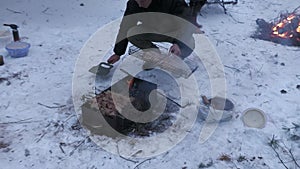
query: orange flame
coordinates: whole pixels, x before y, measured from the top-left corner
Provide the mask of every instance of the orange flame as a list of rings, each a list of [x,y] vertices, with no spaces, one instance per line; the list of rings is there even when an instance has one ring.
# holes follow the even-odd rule
[[[292,14],[288,16],[280,22],[278,23],[272,28],[273,32],[272,32],[274,36],[277,36],[283,38],[291,38],[295,35],[293,35],[293,31],[295,31],[299,33],[300,33],[300,21],[296,30],[295,30],[284,31],[285,30],[284,29],[288,24],[292,23],[292,20],[297,16],[294,14]],[[281,32],[279,31],[283,31],[285,32]]]
[[[294,14],[292,14],[286,18],[288,19],[286,20],[290,21],[296,17]]]

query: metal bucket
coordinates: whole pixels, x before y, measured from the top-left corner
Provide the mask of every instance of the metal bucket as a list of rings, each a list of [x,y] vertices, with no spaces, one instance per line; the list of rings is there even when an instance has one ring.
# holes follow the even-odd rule
[[[209,122],[223,122],[231,120],[233,118],[234,108],[234,104],[231,100],[219,97],[215,97],[213,98],[208,100],[209,104],[205,105],[206,104],[200,104],[198,115],[200,119]]]

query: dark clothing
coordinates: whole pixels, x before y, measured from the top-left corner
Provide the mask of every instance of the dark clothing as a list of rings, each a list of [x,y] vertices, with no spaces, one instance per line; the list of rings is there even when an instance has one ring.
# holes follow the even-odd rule
[[[155,31],[152,33],[165,34],[170,30],[167,29],[176,29],[177,26],[183,26],[175,23],[167,17],[156,15],[158,17],[152,17],[144,12],[157,12],[174,15],[182,18],[188,21],[191,21],[191,12],[188,6],[184,0],[153,0],[148,8],[140,8],[135,0],[129,0],[122,20],[114,49],[114,53],[121,56],[125,53],[128,43],[128,32],[131,28],[136,27],[139,21],[143,27],[147,27]],[[187,33],[182,31],[178,34],[178,38],[169,39],[169,38],[165,41],[178,44],[181,49],[185,45],[181,41],[181,36]],[[192,38],[192,34],[190,30],[190,32],[186,34]],[[140,15],[130,15],[132,14],[142,14]],[[151,46],[154,47],[156,46]]]
[[[201,8],[204,6],[207,1],[208,0],[190,0],[189,6],[190,5],[192,11],[192,15],[195,16],[196,16],[199,11],[200,13]]]
[[[194,43],[194,39],[191,35],[187,36],[189,37],[189,42],[187,42],[188,45],[180,41],[173,38],[178,32],[182,32],[187,30],[177,30],[166,33],[168,35],[164,35],[157,33],[144,33],[147,32],[153,32],[155,31],[148,27],[144,27],[143,25],[139,25],[133,27],[129,29],[128,35],[128,39],[132,44],[141,49],[159,48],[152,42],[163,42],[176,43],[179,47],[181,51],[181,55],[179,56],[183,59],[187,57],[191,54],[193,50],[195,45]],[[136,34],[132,36],[131,37],[132,34]]]

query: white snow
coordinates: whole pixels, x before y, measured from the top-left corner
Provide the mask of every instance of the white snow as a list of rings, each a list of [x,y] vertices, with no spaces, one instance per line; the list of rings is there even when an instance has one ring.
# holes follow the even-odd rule
[[[221,123],[211,137],[203,144],[199,144],[199,134],[204,122],[198,119],[193,128],[182,141],[167,152],[150,159],[140,159],[132,158],[135,162],[126,160],[99,147],[88,138],[88,132],[79,126],[72,102],[72,78],[76,61],[80,51],[89,37],[101,27],[122,16],[126,2],[121,0],[91,0],[87,1],[71,0],[57,1],[35,0],[0,0],[0,24],[7,23],[14,23],[20,26],[19,30],[22,40],[31,44],[29,55],[22,58],[10,58],[4,48],[0,48],[0,54],[5,56],[5,64],[0,67],[0,78],[9,78],[0,83],[0,161],[2,169],[15,168],[135,168],[138,164],[140,168],[179,168],[198,169],[200,164],[207,164],[212,161],[210,168],[222,169],[229,168],[262,168],[284,168],[276,154],[268,144],[274,134],[281,144],[285,144],[286,151],[290,148],[298,164],[300,164],[300,140],[291,140],[289,134],[282,129],[284,126],[293,127],[292,123],[300,124],[300,90],[295,87],[300,84],[300,68],[299,47],[290,47],[270,42],[252,39],[250,36],[256,29],[255,19],[260,18],[270,21],[283,11],[292,11],[299,5],[299,1],[291,0],[278,0],[268,1],[240,0],[236,6],[227,5],[228,15],[224,14],[222,8],[217,5],[204,6],[197,20],[202,24],[206,35],[215,46],[224,66],[227,86],[227,96],[235,102],[235,118],[228,122]],[[267,117],[267,123],[265,128],[259,129],[248,128],[242,124],[241,117],[243,111],[251,107],[256,107],[264,111]],[[298,168],[287,152],[278,148],[278,152],[288,168]],[[210,87],[203,75],[199,75],[198,80],[202,84],[201,88]],[[229,162],[222,161],[218,158],[225,153],[233,159]],[[241,162],[237,160],[243,155],[247,160]],[[202,91],[205,95],[210,96],[209,91]],[[286,90],[287,94],[281,94],[280,90]],[[299,129],[295,131],[300,136]],[[0,26],[2,30],[8,29]]]

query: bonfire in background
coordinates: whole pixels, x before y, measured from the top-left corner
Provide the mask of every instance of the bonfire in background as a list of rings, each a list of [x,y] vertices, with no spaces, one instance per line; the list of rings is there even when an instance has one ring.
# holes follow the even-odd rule
[[[257,30],[254,35],[250,37],[254,38],[271,41],[273,42],[291,46],[300,46],[300,7],[297,7],[292,13],[288,13],[280,14],[280,16],[272,21],[274,22],[269,23],[262,19],[257,19],[256,22],[259,26]]]

